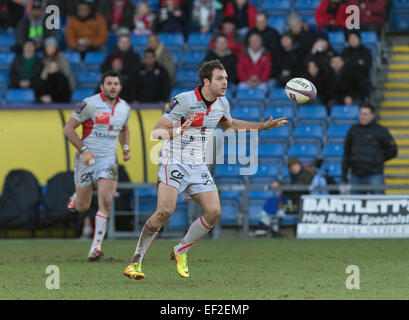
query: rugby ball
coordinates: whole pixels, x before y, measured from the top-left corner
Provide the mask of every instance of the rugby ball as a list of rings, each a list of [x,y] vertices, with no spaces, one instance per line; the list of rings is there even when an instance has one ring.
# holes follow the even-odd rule
[[[285,87],[285,91],[289,99],[299,104],[303,104],[308,103],[314,100],[316,96],[317,91],[313,83],[306,79],[302,78],[293,78],[287,82]]]

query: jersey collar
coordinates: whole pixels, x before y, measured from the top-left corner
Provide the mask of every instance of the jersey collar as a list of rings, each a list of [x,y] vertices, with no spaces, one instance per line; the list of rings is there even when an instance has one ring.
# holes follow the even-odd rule
[[[114,114],[114,110],[116,106],[120,101],[120,99],[118,96],[117,98],[112,109],[112,115]],[[100,95],[101,99],[105,102],[106,102],[106,99],[103,93],[102,92],[101,90]]]

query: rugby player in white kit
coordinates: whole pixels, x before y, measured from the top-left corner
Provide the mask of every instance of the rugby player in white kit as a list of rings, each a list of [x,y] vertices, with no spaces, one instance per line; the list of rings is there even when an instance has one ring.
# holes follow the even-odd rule
[[[201,85],[194,90],[179,94],[172,99],[167,110],[157,123],[152,134],[155,139],[163,139],[163,145],[159,157],[157,206],[155,212],[146,222],[141,232],[131,263],[123,273],[130,278],[141,279],[145,277],[141,267],[143,258],[159,231],[175,210],[179,192],[185,200],[191,198],[200,204],[203,214],[192,223],[187,233],[180,243],[171,249],[170,256],[176,261],[177,271],[180,276],[184,278],[190,277],[187,262],[187,252],[191,246],[210,231],[221,216],[221,206],[216,186],[204,160],[206,143],[213,134],[214,130],[218,124],[224,131],[253,130],[269,130],[285,124],[285,117],[273,120],[271,116],[267,122],[250,122],[232,119],[230,115],[229,103],[225,97],[227,86],[227,73],[218,59],[203,63],[199,71]]]
[[[95,224],[93,240],[88,256],[89,261],[97,261],[103,259],[102,245],[110,215],[112,199],[116,190],[118,177],[117,152],[117,143],[118,139],[123,149],[123,161],[128,161],[131,157],[129,146],[129,137],[128,120],[131,108],[125,101],[118,97],[122,87],[122,78],[120,74],[114,71],[108,71],[102,75],[100,86],[101,92],[85,99],[77,105],[74,111],[64,127],[64,134],[77,150],[74,161],[74,177],[76,190],[67,205],[69,211],[74,212],[85,213],[90,208],[94,186],[97,186],[98,198],[98,211],[95,218]],[[82,139],[78,136],[75,129],[82,124]]]

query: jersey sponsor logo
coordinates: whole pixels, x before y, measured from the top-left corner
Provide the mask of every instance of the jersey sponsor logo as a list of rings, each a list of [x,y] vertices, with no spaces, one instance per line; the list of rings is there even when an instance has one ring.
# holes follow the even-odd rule
[[[208,171],[207,173],[206,171],[201,174],[202,179],[208,179],[209,177]]]
[[[195,117],[196,121],[195,119],[191,124],[191,127],[201,127],[203,125],[204,117],[204,113],[194,113]]]
[[[78,103],[75,108],[75,112],[78,114],[81,114],[87,104],[87,103],[83,101],[79,103]]]
[[[98,112],[96,115],[95,119],[95,123],[98,124],[109,124],[110,120],[110,114],[105,112]]]
[[[113,140],[117,139],[117,135],[109,135],[109,134],[96,131],[95,130],[94,135],[95,137],[100,139],[104,139]]]
[[[85,173],[80,176],[80,183],[84,183],[92,180],[92,172],[87,172],[89,173]]]
[[[176,105],[180,103],[179,102],[177,99],[174,98],[170,101],[168,109],[167,108],[166,113],[170,113],[175,106],[176,108]]]

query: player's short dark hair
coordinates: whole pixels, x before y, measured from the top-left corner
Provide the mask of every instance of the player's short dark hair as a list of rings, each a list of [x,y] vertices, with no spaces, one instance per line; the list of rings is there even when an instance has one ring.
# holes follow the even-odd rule
[[[360,105],[359,108],[359,109],[363,109],[364,108],[368,109],[374,114],[376,113],[376,109],[372,104],[368,103],[364,103]]]
[[[106,78],[109,77],[116,77],[118,78],[121,85],[123,84],[123,79],[120,73],[116,71],[112,70],[110,70],[106,72],[101,76],[101,84],[104,84]]]
[[[217,69],[221,70],[225,70],[225,68],[221,62],[217,59],[213,60],[207,61],[202,64],[199,70],[199,76],[202,86],[204,83],[204,79],[206,79],[207,78],[211,82],[213,70]]]

